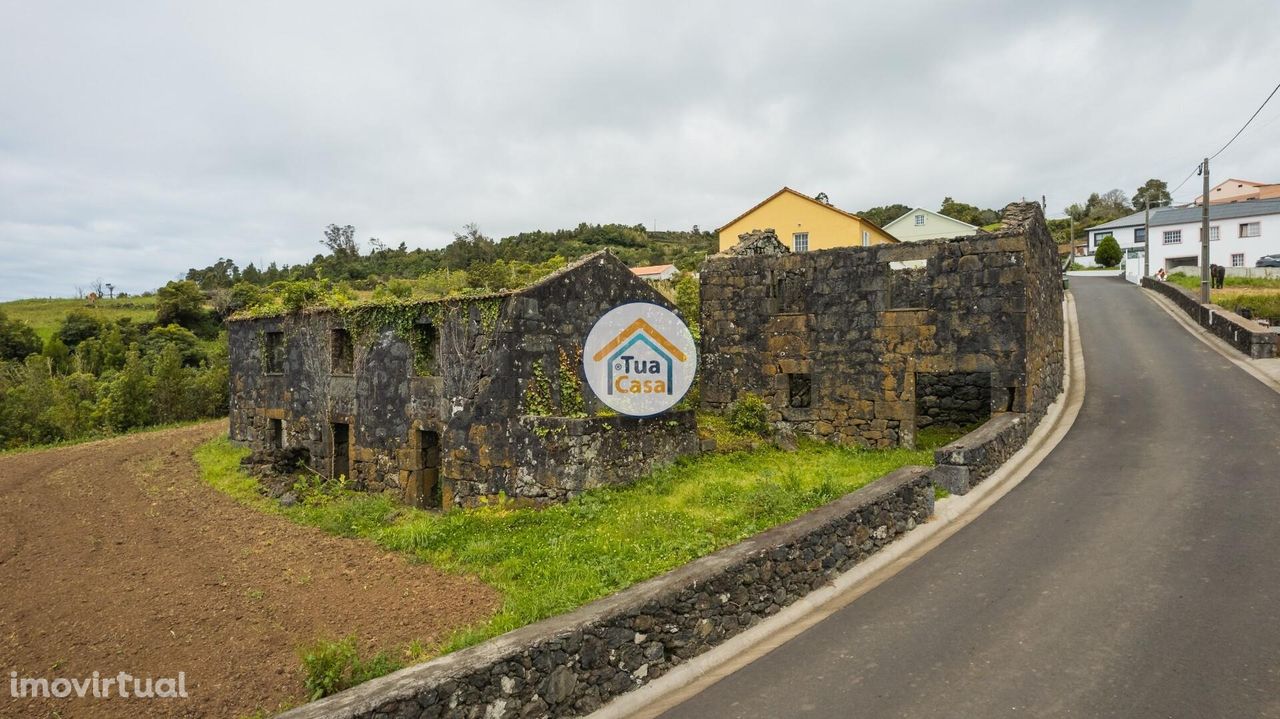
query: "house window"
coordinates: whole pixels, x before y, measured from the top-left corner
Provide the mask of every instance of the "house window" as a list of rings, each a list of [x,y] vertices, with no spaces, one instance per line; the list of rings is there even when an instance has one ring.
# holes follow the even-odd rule
[[[262,355],[261,359],[264,370],[267,374],[279,374],[283,372],[284,352],[284,332],[267,332],[263,334]]]
[[[1220,240],[1220,226],[1211,226],[1209,229],[1209,237],[1210,241],[1216,241]]]
[[[1181,235],[1181,230],[1163,231],[1163,244],[1167,245],[1172,244],[1180,244],[1182,240]]]
[[[809,248],[809,236],[807,232],[793,234],[793,252],[807,252]]]
[[[331,334],[331,373],[336,374],[352,374],[354,366],[354,344],[350,332],[345,329],[332,329]]]
[[[1135,244],[1145,244],[1146,240],[1146,228],[1135,228],[1134,233],[1134,240]]]
[[[870,233],[866,230],[862,230],[862,246],[867,248],[870,244]]]
[[[1246,238],[1258,237],[1261,235],[1260,228],[1260,222],[1251,222],[1249,223],[1241,223],[1239,226],[1239,237]]]
[[[1243,253],[1233,253],[1231,256],[1231,267],[1245,267],[1245,257]]]
[[[917,226],[923,226],[925,223],[925,214],[917,214],[914,218],[914,224]]]
[[[789,406],[795,408],[807,408],[811,406],[812,393],[811,388],[812,383],[811,374],[807,373],[793,373],[788,375],[789,393]]]

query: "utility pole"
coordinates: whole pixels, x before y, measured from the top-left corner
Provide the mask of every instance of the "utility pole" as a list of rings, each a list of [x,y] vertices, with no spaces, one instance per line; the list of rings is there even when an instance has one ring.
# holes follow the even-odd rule
[[[1150,201],[1148,197],[1145,202],[1144,231],[1144,252],[1143,277],[1150,277],[1150,272],[1149,268],[1150,264]]]
[[[1201,286],[1200,299],[1203,304],[1208,304],[1210,300],[1210,267],[1209,208],[1210,179],[1209,158],[1205,157],[1202,167],[1203,184],[1202,207],[1201,250],[1200,266],[1201,272]]]

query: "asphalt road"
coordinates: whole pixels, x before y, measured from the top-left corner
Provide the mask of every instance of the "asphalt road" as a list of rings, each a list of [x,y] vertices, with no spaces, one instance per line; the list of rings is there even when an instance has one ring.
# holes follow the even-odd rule
[[[1073,278],[1087,373],[1086,399],[1072,430],[1036,470],[988,511],[907,569],[792,640],[662,715],[671,719],[819,717],[1280,717],[1280,415],[1280,396],[1190,335],[1137,288],[1118,278]]]

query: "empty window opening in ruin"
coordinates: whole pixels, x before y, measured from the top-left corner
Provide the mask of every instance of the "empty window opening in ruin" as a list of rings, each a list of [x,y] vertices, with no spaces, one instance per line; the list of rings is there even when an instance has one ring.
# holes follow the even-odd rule
[[[1017,392],[1017,387],[1011,386],[1006,388],[1006,405],[1003,411],[1010,412],[1015,411]]]
[[[916,426],[918,430],[930,427],[966,429],[982,423],[991,417],[992,410],[992,395],[991,374],[987,372],[957,373],[919,373],[915,374]]]
[[[262,355],[262,362],[265,372],[269,374],[279,374],[283,372],[284,358],[284,332],[265,332],[263,336]]]
[[[921,259],[907,262],[890,262],[888,294],[886,309],[927,309],[930,303],[931,282],[927,268]]]
[[[283,420],[276,418],[272,418],[268,420],[268,438],[269,444],[272,449],[283,449],[284,443]]]
[[[795,408],[807,408],[811,406],[812,400],[812,378],[810,373],[792,373],[788,375],[789,395],[789,406]]]
[[[442,504],[442,492],[440,478],[441,462],[440,439],[438,432],[429,430],[415,430],[415,462],[417,466],[410,471],[410,484],[407,498],[410,504],[422,508],[439,508]]]
[[[351,333],[347,329],[338,328],[331,330],[331,373],[336,374],[352,374],[354,370],[354,344]]]
[[[413,373],[418,376],[434,376],[439,374],[439,335],[437,329],[434,325],[426,323],[417,323],[411,331],[410,343],[413,354]]]
[[[350,452],[351,448],[350,437],[350,424],[342,422],[333,422],[331,426],[333,453],[331,478],[350,477]]]

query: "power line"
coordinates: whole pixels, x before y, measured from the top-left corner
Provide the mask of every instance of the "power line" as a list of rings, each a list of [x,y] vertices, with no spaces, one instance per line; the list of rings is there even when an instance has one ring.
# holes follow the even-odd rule
[[[1169,193],[1171,197],[1193,176],[1202,168],[1199,162],[1193,170],[1172,190]]]
[[[1243,125],[1222,148],[1208,158],[1210,160],[1214,159],[1224,151],[1236,140],[1261,112],[1280,89],[1280,84],[1279,82],[1259,107]],[[1203,163],[1198,163],[1191,171],[1174,189],[1169,192],[1170,196],[1176,194],[1181,187],[1194,176],[1199,172],[1203,171]]]
[[[1278,83],[1261,105],[1246,122],[1224,146],[1208,158],[1211,160],[1215,158],[1230,146],[1259,114],[1262,110],[1280,89],[1280,83]]]

